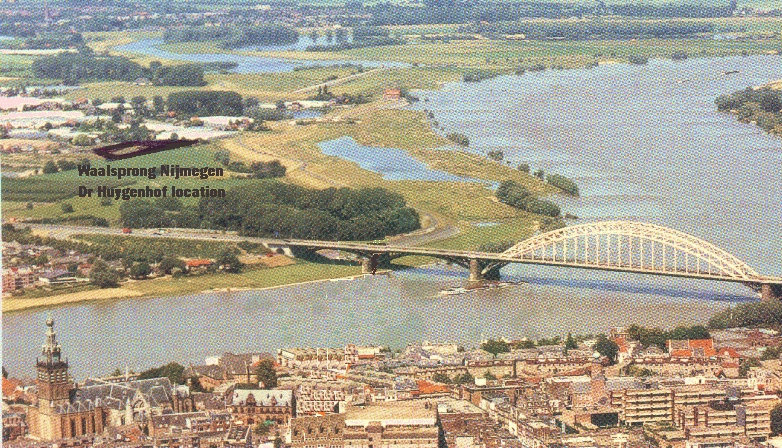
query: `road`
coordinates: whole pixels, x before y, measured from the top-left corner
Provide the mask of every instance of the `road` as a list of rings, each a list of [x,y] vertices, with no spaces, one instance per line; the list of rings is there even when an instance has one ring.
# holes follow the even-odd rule
[[[130,234],[123,234],[121,229],[81,226],[66,226],[35,224],[20,224],[36,230],[45,231],[51,236],[59,238],[67,238],[76,234],[91,234],[124,235],[134,237],[153,237],[234,242],[245,241],[262,244],[272,247],[298,247],[312,249],[332,249],[363,254],[382,253],[397,255],[413,255],[428,256],[453,261],[478,260],[485,263],[514,263],[555,266],[605,271],[637,273],[662,276],[745,283],[765,283],[782,285],[782,278],[762,276],[751,280],[712,275],[672,271],[663,272],[633,267],[621,267],[606,265],[585,264],[581,262],[544,259],[522,259],[502,253],[451,250],[393,245],[380,245],[352,242],[262,238],[241,236],[233,232],[222,233],[213,231],[194,229],[167,229],[163,232],[153,229],[135,230]]]
[[[334,86],[343,84],[379,71],[385,70],[387,69],[382,67],[336,79],[320,83],[296,90],[290,93],[297,94],[301,94],[315,92],[317,91],[319,87],[326,86]]]

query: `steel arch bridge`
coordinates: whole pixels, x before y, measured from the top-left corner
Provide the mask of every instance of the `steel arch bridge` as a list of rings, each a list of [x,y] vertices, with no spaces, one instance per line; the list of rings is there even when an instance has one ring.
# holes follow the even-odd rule
[[[603,221],[567,227],[541,234],[521,242],[501,254],[518,260],[539,261],[575,267],[617,270],[666,275],[687,276],[709,279],[754,282],[763,278],[745,263],[722,249],[706,241],[676,230],[652,224],[632,221]]]

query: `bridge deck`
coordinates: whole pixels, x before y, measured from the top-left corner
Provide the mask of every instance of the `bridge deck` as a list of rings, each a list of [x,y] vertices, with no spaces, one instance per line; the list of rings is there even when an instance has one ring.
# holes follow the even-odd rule
[[[441,249],[369,244],[359,243],[306,240],[279,240],[276,244],[316,249],[329,249],[368,253],[380,253],[429,256],[444,259],[474,259],[492,262],[541,265],[620,272],[720,281],[757,284],[765,283],[782,285],[782,277],[761,276],[748,278],[737,278],[718,275],[668,270],[661,270],[642,268],[635,266],[620,266],[605,264],[600,265],[575,261],[569,261],[523,258],[519,258],[499,253],[494,253],[474,251],[464,251]]]

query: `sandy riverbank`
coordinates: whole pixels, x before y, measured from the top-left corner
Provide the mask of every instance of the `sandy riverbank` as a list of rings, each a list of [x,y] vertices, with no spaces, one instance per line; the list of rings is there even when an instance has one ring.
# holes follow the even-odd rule
[[[363,278],[365,274],[359,274],[285,283],[262,287],[231,287],[207,289],[198,291],[190,291],[184,290],[177,294],[172,294],[163,292],[156,294],[145,293],[134,287],[140,283],[137,281],[129,282],[118,288],[101,289],[35,298],[25,298],[9,297],[2,300],[2,313],[18,312],[45,307],[53,307],[91,301],[99,301],[138,298],[167,297],[171,296],[204,293],[251,291],[261,291],[333,281],[348,281]],[[144,281],[144,283],[151,282],[164,282],[171,279],[169,277]],[[391,270],[378,271],[376,275],[390,275]]]

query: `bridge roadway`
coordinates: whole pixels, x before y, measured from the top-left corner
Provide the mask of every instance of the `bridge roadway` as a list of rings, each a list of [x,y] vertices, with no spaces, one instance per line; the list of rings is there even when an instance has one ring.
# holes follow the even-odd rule
[[[498,253],[398,246],[360,243],[288,239],[269,241],[273,245],[301,247],[312,249],[330,249],[365,254],[413,255],[426,256],[452,261],[467,260],[477,260],[485,262],[496,262],[505,264],[514,263],[553,266],[586,269],[678,277],[708,280],[725,281],[740,283],[747,283],[746,280],[724,276],[690,272],[670,271],[665,272],[629,266],[597,266],[593,264],[579,263],[575,261],[563,261],[524,259]],[[782,285],[782,277],[760,276],[751,280],[759,284],[766,283]]]
[[[580,263],[575,260],[570,261],[520,258],[500,253],[483,252],[348,242],[249,237],[239,235],[234,232],[225,232],[196,229],[135,229],[129,234],[124,234],[121,229],[97,227],[32,224],[23,223],[18,225],[42,231],[55,238],[67,238],[79,234],[120,235],[134,237],[171,238],[233,242],[245,241],[262,244],[270,248],[292,254],[289,249],[296,248],[314,251],[324,249],[338,250],[357,254],[363,257],[362,271],[368,273],[374,270],[370,260],[377,259],[377,255],[385,255],[388,260],[409,255],[434,257],[458,264],[470,270],[470,281],[480,281],[493,270],[498,274],[499,268],[511,263],[552,266],[618,272],[741,283],[760,291],[764,299],[779,298],[782,290],[782,277],[762,276],[745,279],[713,274],[645,269],[633,266],[596,265],[592,263]]]

